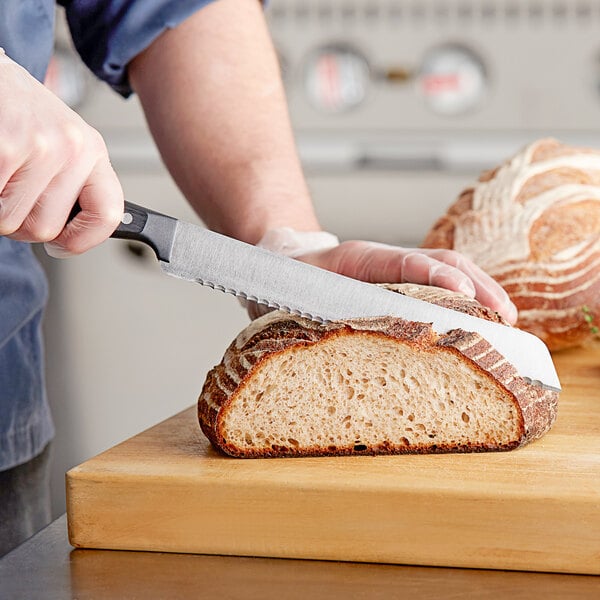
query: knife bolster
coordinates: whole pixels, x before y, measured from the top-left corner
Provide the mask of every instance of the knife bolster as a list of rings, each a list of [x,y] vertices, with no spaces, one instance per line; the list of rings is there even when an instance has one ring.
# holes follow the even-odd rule
[[[121,239],[135,240],[146,244],[154,251],[158,259],[164,262],[170,262],[172,249],[177,223],[175,218],[144,208],[129,202],[125,202],[125,213],[122,221],[111,237]]]

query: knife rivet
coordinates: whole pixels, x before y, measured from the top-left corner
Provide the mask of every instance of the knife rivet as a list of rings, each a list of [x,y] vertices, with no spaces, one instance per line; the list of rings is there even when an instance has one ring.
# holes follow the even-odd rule
[[[125,212],[121,220],[123,224],[127,225],[131,224],[133,220],[133,216],[131,213],[127,212]]]

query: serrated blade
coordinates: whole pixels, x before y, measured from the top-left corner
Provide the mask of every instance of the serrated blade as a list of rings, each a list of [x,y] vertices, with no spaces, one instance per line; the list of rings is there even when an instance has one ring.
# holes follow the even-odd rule
[[[479,333],[516,368],[520,375],[530,381],[556,391],[560,391],[560,383],[547,347],[539,338],[521,330],[491,322],[389,291],[368,283],[357,281],[281,255],[270,252],[191,224],[178,221],[169,262],[160,260],[161,268],[172,276],[196,282],[233,295],[321,322],[361,317],[397,316],[407,320],[431,323],[437,333],[442,334],[458,328]]]

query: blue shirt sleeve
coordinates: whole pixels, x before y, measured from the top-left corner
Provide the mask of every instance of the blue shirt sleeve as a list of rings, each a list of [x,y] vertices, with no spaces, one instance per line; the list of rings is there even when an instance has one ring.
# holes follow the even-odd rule
[[[105,81],[126,98],[132,93],[127,74],[127,65],[134,57],[145,49],[166,29],[175,27],[198,10],[214,0],[59,0],[66,10],[69,25],[75,46],[84,61],[97,77]]]

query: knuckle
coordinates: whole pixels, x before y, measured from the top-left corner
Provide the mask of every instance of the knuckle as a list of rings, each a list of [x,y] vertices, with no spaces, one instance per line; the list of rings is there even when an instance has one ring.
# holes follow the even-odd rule
[[[18,153],[16,145],[0,139],[0,175],[8,169],[14,165],[17,159]]]
[[[78,123],[69,122],[63,129],[62,134],[63,137],[62,142],[62,150],[68,158],[74,158],[80,155],[84,148],[85,142],[85,135],[84,128]]]
[[[412,264],[416,263],[421,264],[427,263],[428,265],[436,260],[426,254],[416,251],[410,251],[403,255],[402,260],[402,264]]]
[[[338,247],[333,249],[333,255],[335,259],[335,263],[334,270],[338,270],[343,273],[354,264],[358,264],[362,257],[362,252],[360,249],[360,242],[354,241],[346,241],[341,243]]]
[[[349,240],[347,241],[343,241],[340,245],[340,247],[342,247],[346,249],[354,249],[361,246],[361,241],[355,240]]]
[[[442,258],[450,259],[454,257],[455,255],[455,251],[448,249],[443,249],[439,252],[439,256]]]
[[[26,215],[23,215],[18,209],[18,202],[11,201],[7,202],[0,197],[0,235],[12,235],[19,231],[22,226]]]
[[[13,219],[9,218],[4,218],[0,217],[0,236],[6,236],[11,235],[15,233],[19,230],[21,223]]]
[[[85,243],[81,236],[65,236],[65,238],[60,241],[60,245],[64,250],[70,254],[77,255],[82,254],[88,249],[89,245]]]
[[[88,225],[98,229],[103,228],[111,232],[119,225],[123,217],[123,200],[114,202],[99,202],[97,207],[83,212],[88,222]]]
[[[369,242],[364,241],[360,240],[349,240],[341,243],[338,247],[341,251],[352,253],[363,253],[369,249]]]
[[[113,229],[117,227],[121,222],[123,218],[123,208],[121,204],[121,207],[115,206],[111,206],[107,212],[105,216],[105,222]]]
[[[60,226],[45,222],[41,222],[36,220],[31,220],[27,219],[23,225],[22,230],[27,234],[28,238],[36,242],[48,242],[54,240],[59,235],[61,230]]]
[[[51,150],[51,146],[52,144],[49,135],[46,133],[41,131],[37,131],[33,133],[31,141],[31,149],[32,153],[39,157],[46,157]]]
[[[454,277],[462,279],[467,279],[469,278],[465,275],[455,267],[447,263],[443,262],[439,262],[432,265],[431,268],[433,274],[440,277]]]
[[[459,253],[454,250],[447,249],[443,249],[436,253],[435,258],[443,262],[450,264],[456,264],[460,261],[461,257]]]
[[[104,201],[100,204],[100,217],[102,222],[114,228],[118,226],[123,217],[124,207],[124,196],[116,175],[111,171],[114,177],[115,188],[112,193],[107,194],[108,199]]]

